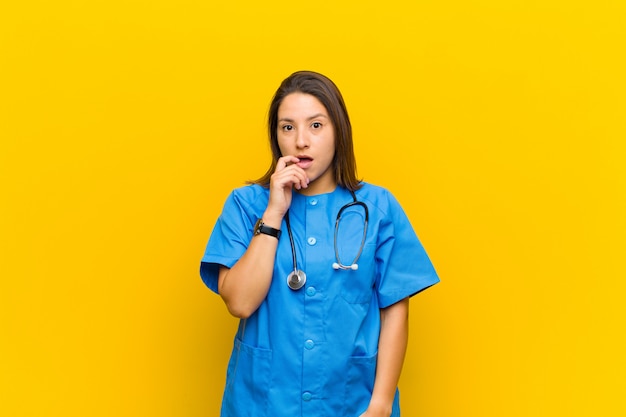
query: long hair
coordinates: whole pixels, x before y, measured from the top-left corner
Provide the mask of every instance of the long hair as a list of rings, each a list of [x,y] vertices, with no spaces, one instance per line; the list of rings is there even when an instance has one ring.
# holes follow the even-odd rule
[[[294,93],[302,93],[314,96],[323,104],[327,111],[334,127],[335,147],[335,153],[332,163],[335,180],[337,184],[353,191],[360,189],[361,181],[357,178],[356,163],[353,146],[352,129],[347,110],[342,96],[336,85],[327,77],[319,73],[308,71],[298,71],[291,75],[282,82],[271,101],[268,117],[268,131],[272,156],[270,166],[265,174],[260,178],[251,182],[265,187],[269,186],[271,176],[275,170],[278,159],[282,156],[278,143],[278,110],[284,98],[288,95]]]

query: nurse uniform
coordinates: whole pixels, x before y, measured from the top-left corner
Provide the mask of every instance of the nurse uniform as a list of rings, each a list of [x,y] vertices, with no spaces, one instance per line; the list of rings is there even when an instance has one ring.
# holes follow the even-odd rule
[[[357,417],[367,409],[374,384],[380,328],[380,310],[413,295],[438,282],[438,276],[399,203],[387,190],[364,182],[355,197],[369,208],[367,236],[356,270],[332,269],[336,261],[334,239],[336,216],[342,206],[353,201],[351,193],[341,186],[326,194],[307,196],[294,192],[289,214],[298,267],[306,272],[306,285],[295,292],[287,286],[287,277],[294,270],[291,247],[284,218],[277,250],[273,278],[266,298],[250,318],[240,321],[228,367],[221,417]],[[268,203],[269,189],[255,184],[233,190],[227,199],[209,240],[201,265],[201,277],[207,286],[217,293],[219,265],[231,268],[244,253],[253,236],[254,223],[263,215]],[[364,208],[357,205],[343,211],[338,231],[337,247],[341,261],[349,265],[357,254],[362,242],[365,214]],[[400,416],[398,392],[396,390],[392,416]]]

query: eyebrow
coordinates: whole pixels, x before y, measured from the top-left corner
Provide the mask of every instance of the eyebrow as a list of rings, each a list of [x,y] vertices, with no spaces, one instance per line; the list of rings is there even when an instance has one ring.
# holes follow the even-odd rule
[[[326,115],[322,113],[318,113],[316,114],[311,116],[306,119],[307,121],[312,120],[318,118],[324,118],[328,119],[329,117]],[[294,122],[294,120],[289,118],[282,118],[278,119],[278,122]]]

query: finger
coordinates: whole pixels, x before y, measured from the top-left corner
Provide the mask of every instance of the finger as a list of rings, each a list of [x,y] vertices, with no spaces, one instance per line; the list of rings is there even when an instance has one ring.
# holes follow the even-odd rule
[[[296,163],[300,160],[294,156],[290,155],[288,155],[282,157],[278,159],[275,171],[279,171],[284,169],[286,167]]]
[[[307,186],[307,182],[306,177],[304,174],[294,170],[289,170],[289,172],[283,171],[276,175],[274,184],[281,188],[292,187],[292,186],[299,190],[300,189]]]
[[[308,185],[308,178],[305,172],[300,168],[294,165],[294,168],[292,176],[292,182],[295,187],[299,190],[302,188],[306,188]]]
[[[296,184],[297,183],[301,184],[304,188],[307,186],[309,181],[306,172],[301,168],[294,164],[288,166],[281,170],[277,170],[272,176],[273,180],[279,182]]]

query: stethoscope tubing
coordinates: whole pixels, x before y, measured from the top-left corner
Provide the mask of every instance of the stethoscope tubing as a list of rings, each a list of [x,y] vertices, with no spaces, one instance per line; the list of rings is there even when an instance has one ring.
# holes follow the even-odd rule
[[[334,247],[336,262],[332,264],[334,269],[343,269],[345,270],[350,269],[355,270],[359,268],[357,262],[360,257],[364,247],[367,235],[367,230],[369,219],[369,213],[367,205],[363,202],[357,201],[355,193],[351,191],[354,201],[343,206],[342,206],[337,215],[335,224],[334,237]],[[339,228],[339,224],[341,219],[341,215],[344,210],[357,205],[364,207],[365,217],[363,234],[360,246],[358,252],[350,265],[344,265],[340,259],[337,241]]]
[[[291,230],[290,223],[289,214],[289,210],[285,215],[285,220],[288,232],[288,234],[290,242],[292,255],[293,269],[294,274],[297,273],[297,262],[296,253],[293,235]]]
[[[369,211],[367,205],[363,202],[357,200],[355,192],[350,189],[353,201],[346,204],[339,209],[336,218],[333,242],[336,261],[331,266],[336,270],[340,269],[345,270],[357,270],[358,266],[357,262],[361,255],[364,248],[367,236],[367,231],[369,219]],[[363,207],[365,214],[364,228],[360,246],[356,256],[350,265],[344,265],[340,259],[337,240],[340,221],[342,213],[347,209],[354,206],[359,206]],[[292,255],[293,271],[287,277],[288,286],[293,290],[297,290],[303,287],[306,281],[306,275],[304,271],[298,269],[297,264],[297,260],[295,244],[290,224],[289,211],[285,215],[285,220],[291,248]]]

